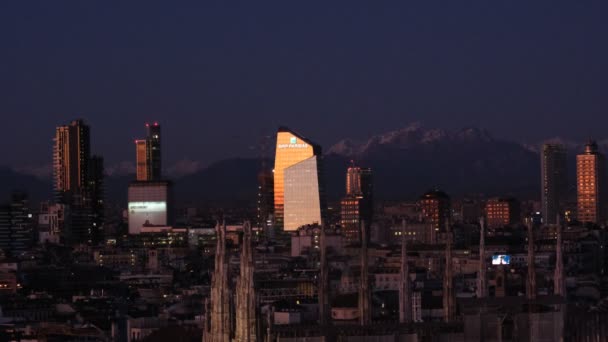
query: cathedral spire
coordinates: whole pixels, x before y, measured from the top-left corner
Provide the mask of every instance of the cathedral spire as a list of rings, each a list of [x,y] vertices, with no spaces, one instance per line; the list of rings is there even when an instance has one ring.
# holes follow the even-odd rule
[[[529,218],[526,223],[528,230],[528,265],[527,286],[526,296],[530,300],[536,299],[536,281],[535,258],[535,250],[534,235],[533,226]]]
[[[235,342],[252,342],[257,341],[257,316],[256,297],[254,285],[254,266],[252,246],[252,235],[250,222],[246,221],[243,226],[243,239],[240,263],[240,274],[236,286],[236,319]]]
[[[565,285],[564,278],[563,249],[562,233],[563,233],[563,225],[561,224],[559,214],[557,220],[556,231],[557,235],[556,248],[556,255],[554,279],[554,294],[565,297],[566,295]]]
[[[321,224],[320,239],[320,266],[319,279],[318,290],[319,312],[319,322],[322,327],[328,324],[329,305],[328,292],[328,272],[326,256],[326,242],[325,227],[324,223]]]
[[[203,342],[220,342],[229,341],[231,333],[230,314],[230,296],[228,270],[228,265],[226,259],[226,248],[225,244],[226,234],[226,226],[224,221],[222,225],[218,222],[216,226],[217,242],[215,260],[215,267],[212,279],[211,296],[211,309],[210,330],[206,335],[207,339]]]
[[[368,236],[367,238],[366,222],[361,221],[361,268],[359,292],[359,299],[358,304],[359,308],[360,320],[360,325],[367,325],[371,324],[372,317],[371,306],[371,289],[369,285],[368,254],[367,248]]]
[[[487,296],[486,291],[487,287],[486,282],[486,270],[485,247],[485,222],[482,216],[479,221],[480,221],[480,233],[479,256],[479,266],[477,284],[477,298],[484,298]]]
[[[454,318],[454,297],[452,263],[452,237],[449,220],[446,223],[446,234],[445,269],[443,285],[443,296],[444,318],[445,322],[451,322]]]
[[[407,254],[406,225],[405,219],[403,219],[401,233],[401,264],[399,282],[400,280],[399,289],[399,319],[400,323],[410,323],[412,320],[412,316],[411,295],[409,273],[409,267]]]

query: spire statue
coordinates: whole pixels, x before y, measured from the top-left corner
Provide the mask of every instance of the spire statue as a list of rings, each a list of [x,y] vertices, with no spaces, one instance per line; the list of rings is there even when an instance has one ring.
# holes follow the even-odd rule
[[[229,288],[228,264],[226,258],[226,228],[225,221],[222,225],[218,222],[216,226],[217,242],[215,260],[215,267],[212,279],[211,294],[210,327],[210,331],[204,335],[204,342],[224,342],[230,340],[231,333],[230,298],[231,294]]]
[[[328,282],[328,270],[326,256],[326,244],[325,227],[324,223],[321,224],[320,241],[320,269],[318,289],[319,313],[319,324],[323,326],[328,324],[329,315]]]
[[[564,278],[563,248],[562,234],[563,232],[563,225],[561,224],[559,214],[557,220],[556,231],[557,235],[556,248],[556,254],[554,280],[554,294],[565,297],[566,293]]]
[[[401,233],[401,264],[399,282],[399,319],[400,323],[411,323],[412,319],[411,290],[410,287],[409,271],[409,267],[407,254],[406,225],[405,219],[403,219]]]
[[[536,299],[536,281],[535,258],[535,250],[534,235],[533,226],[529,218],[526,223],[528,230],[528,267],[526,295],[529,300],[533,300]]]
[[[254,285],[254,266],[252,246],[252,235],[250,222],[246,221],[243,226],[243,240],[240,261],[240,272],[236,286],[236,317],[235,342],[252,342],[257,341],[257,318],[256,295]]]
[[[359,292],[359,300],[358,302],[360,318],[360,324],[365,326],[371,324],[372,317],[371,306],[371,289],[369,284],[367,240],[368,240],[367,236],[366,225],[363,220],[361,223],[361,268]]]
[[[445,269],[443,285],[443,298],[444,318],[445,322],[449,322],[453,321],[455,309],[454,300],[453,278],[452,251],[452,239],[450,225],[449,221],[446,221],[446,236],[445,265]]]
[[[477,298],[485,298],[487,295],[486,275],[486,271],[485,246],[485,222],[483,216],[480,220],[480,233],[479,256],[479,266],[477,284]]]

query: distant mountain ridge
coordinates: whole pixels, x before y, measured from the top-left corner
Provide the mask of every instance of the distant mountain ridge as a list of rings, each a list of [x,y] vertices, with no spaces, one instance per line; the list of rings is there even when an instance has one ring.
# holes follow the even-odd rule
[[[432,187],[440,187],[453,196],[472,194],[499,195],[512,195],[524,198],[537,198],[540,187],[540,163],[538,154],[541,144],[524,144],[495,138],[485,129],[471,127],[458,130],[448,130],[424,127],[419,123],[414,123],[404,128],[373,136],[363,141],[343,139],[327,149],[323,159],[325,189],[330,201],[339,199],[344,194],[346,169],[353,161],[358,165],[373,168],[376,199],[413,199]],[[195,161],[182,161],[179,168],[182,172],[175,172],[175,197],[178,203],[225,203],[236,202],[254,204],[257,192],[257,176],[260,170],[260,160],[253,158],[234,158],[216,162],[204,168]],[[0,169],[0,199],[8,199],[8,193],[15,188],[22,189],[30,193],[33,199],[49,199],[51,195],[50,179],[44,180],[5,167]],[[126,203],[127,185],[134,177],[127,162],[111,170],[113,174],[106,177],[107,200],[120,204]],[[573,178],[574,158],[584,144],[557,138],[548,141],[564,143],[569,151],[569,178]],[[608,140],[598,141],[602,149],[608,152]],[[269,160],[266,165],[273,165]]]

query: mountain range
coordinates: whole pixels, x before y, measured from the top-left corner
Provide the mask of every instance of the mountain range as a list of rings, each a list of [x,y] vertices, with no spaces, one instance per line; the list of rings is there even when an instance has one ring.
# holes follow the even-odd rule
[[[412,199],[431,188],[440,188],[454,196],[481,194],[489,196],[497,195],[511,195],[523,198],[537,198],[540,184],[539,144],[530,145],[494,138],[487,130],[471,127],[453,131],[426,127],[416,123],[401,129],[373,136],[363,141],[348,139],[341,140],[326,150],[323,161],[325,190],[330,201],[339,199],[344,193],[346,168],[352,164],[373,169],[375,193],[376,198],[385,200]],[[192,172],[175,179],[175,198],[182,203],[253,203],[257,190],[257,175],[261,164],[259,159],[236,158],[219,161],[205,168],[192,168]],[[50,198],[50,182],[5,167],[0,169],[0,199],[6,198],[12,189],[22,189],[28,192],[34,201]],[[119,204],[126,203],[126,187],[135,175],[115,172],[106,177],[106,200]],[[564,143],[569,149],[570,178],[574,178],[574,157],[582,148],[583,144],[555,139],[550,140]],[[599,143],[604,149],[608,149],[608,140]]]

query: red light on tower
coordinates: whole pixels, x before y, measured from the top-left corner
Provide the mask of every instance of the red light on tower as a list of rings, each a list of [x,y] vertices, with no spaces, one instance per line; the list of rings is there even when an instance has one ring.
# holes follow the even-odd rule
[[[158,126],[158,123],[156,122],[155,121],[154,126]]]
[[[146,123],[145,126],[148,127],[151,125],[148,123]]]

